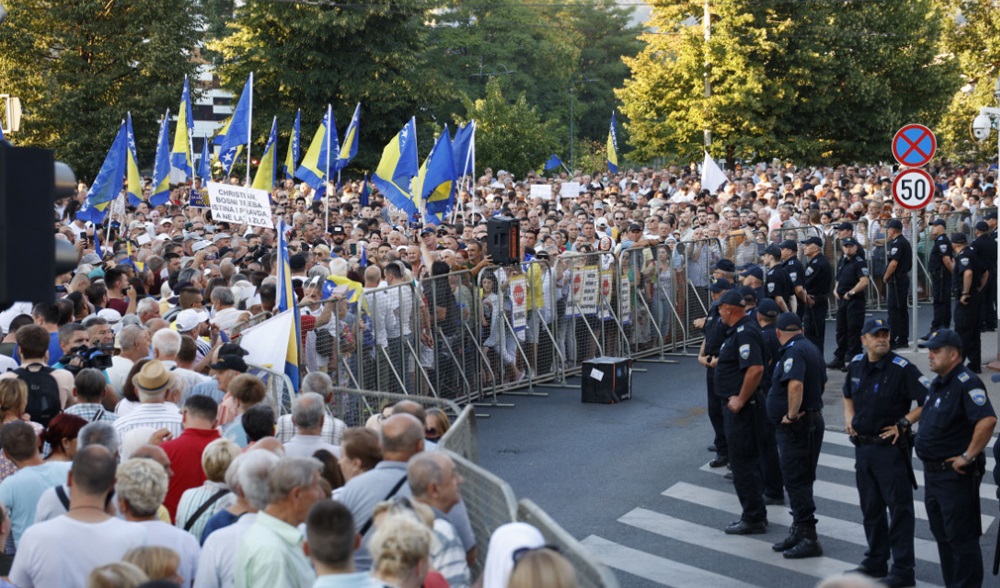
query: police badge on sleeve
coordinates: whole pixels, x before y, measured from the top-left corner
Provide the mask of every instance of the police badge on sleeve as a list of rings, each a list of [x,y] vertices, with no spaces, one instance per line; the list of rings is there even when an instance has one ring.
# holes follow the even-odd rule
[[[784,361],[783,368],[784,374],[788,374],[791,370],[793,368],[794,362],[793,358],[789,358]]]
[[[973,389],[968,392],[971,399],[977,406],[982,406],[986,403],[987,397],[984,389]]]
[[[739,347],[739,353],[741,358],[745,360],[748,359],[750,351],[750,344],[744,344]]]

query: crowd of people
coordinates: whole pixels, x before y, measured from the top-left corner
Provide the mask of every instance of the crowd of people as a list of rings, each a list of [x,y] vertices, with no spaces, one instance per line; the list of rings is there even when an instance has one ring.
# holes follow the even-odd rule
[[[715,193],[702,190],[694,168],[638,169],[607,176],[518,177],[490,169],[459,194],[457,208],[442,219],[410,217],[356,182],[318,198],[309,186],[286,181],[273,192],[273,226],[288,228],[281,240],[274,229],[214,221],[210,209],[190,206],[191,191],[205,192],[199,180],[173,191],[167,204],[114,207],[103,226],[76,218],[87,191],[55,204],[55,237],[72,243],[80,257],[76,270],[56,278],[54,299],[17,302],[0,312],[0,502],[3,506],[10,582],[17,586],[134,586],[151,579],[196,586],[472,586],[477,551],[455,464],[433,444],[447,430],[447,415],[404,401],[366,427],[348,427],[335,385],[468,399],[489,387],[512,386],[596,356],[643,352],[705,339],[699,359],[709,370],[709,411],[716,429],[716,466],[731,464],[745,511],[734,532],[758,532],[762,501],[788,492],[798,523],[782,549],[790,558],[818,553],[808,471],[787,471],[787,461],[814,465],[823,426],[812,395],[823,367],[854,370],[871,329],[863,324],[866,308],[887,306],[891,350],[908,345],[908,272],[921,272],[924,293],[935,301],[935,317],[923,340],[936,345],[953,321],[971,377],[981,369],[972,342],[981,330],[995,329],[996,247],[995,175],[988,170],[944,166],[934,172],[939,195],[918,217],[919,241],[910,245],[910,216],[891,201],[887,168],[802,168],[776,164],[738,167]],[[278,264],[288,259],[301,334],[301,386],[282,399],[239,344],[242,331],[279,311]],[[530,525],[497,528],[485,555],[484,586],[573,586],[573,568]],[[741,409],[770,388],[804,380],[809,394],[784,393],[790,409],[774,425],[805,423],[815,438],[807,445],[779,425],[763,458],[741,437],[757,426]],[[520,259],[500,265],[488,255],[489,222],[498,216],[519,220]],[[776,324],[777,343],[729,342],[728,335],[752,336],[755,312]],[[825,322],[836,316],[837,350],[824,361]],[[927,462],[953,457],[920,445],[916,453]],[[531,196],[531,185],[552,183],[553,198]],[[758,475],[760,459],[786,483]],[[805,347],[810,353],[779,360],[779,351]],[[807,364],[806,375],[791,367],[772,377],[770,367]],[[910,246],[918,250],[922,265],[910,267]],[[982,449],[970,446],[966,460],[979,459]],[[47,548],[58,541],[75,547],[67,551]],[[877,573],[885,561],[864,564]]]

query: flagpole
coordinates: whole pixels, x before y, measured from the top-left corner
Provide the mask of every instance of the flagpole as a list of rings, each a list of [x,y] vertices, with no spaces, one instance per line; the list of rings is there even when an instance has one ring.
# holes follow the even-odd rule
[[[251,72],[249,77],[250,91],[249,99],[247,141],[247,154],[246,175],[245,184],[248,188],[251,184],[250,175],[251,162],[252,126],[253,94],[253,72]]]
[[[186,124],[190,123],[191,126],[187,129],[188,145],[188,158],[190,165],[190,178],[191,186],[193,187],[195,176],[193,146],[193,119],[193,107],[185,113],[186,119]],[[190,89],[188,82],[188,76],[185,74],[185,85],[188,86],[188,101],[184,106],[185,110],[191,102]]]
[[[332,105],[328,103],[328,111],[326,119],[326,154],[327,154],[324,180],[325,180],[325,211],[326,221],[325,219],[326,230],[329,231],[330,201],[330,163],[330,142]]]

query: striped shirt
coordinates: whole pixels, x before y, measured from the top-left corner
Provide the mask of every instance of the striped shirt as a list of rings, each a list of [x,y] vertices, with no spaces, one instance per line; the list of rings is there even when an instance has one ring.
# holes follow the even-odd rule
[[[228,490],[227,486],[223,483],[206,480],[204,484],[198,487],[189,489],[184,492],[178,505],[174,524],[180,529],[184,529],[191,517],[213,496],[222,490]],[[218,512],[235,503],[236,496],[230,492],[218,499],[204,511],[192,525],[189,531],[195,538],[200,538],[209,520]]]
[[[340,446],[347,425],[341,420],[326,414],[324,420],[320,437],[323,441],[332,445]],[[275,437],[283,443],[289,442],[296,433],[296,429],[292,421],[292,417],[289,413],[278,418]]]
[[[164,428],[168,429],[174,439],[182,434],[182,416],[177,406],[171,403],[141,403],[125,416],[118,417],[113,424],[123,445],[127,434],[134,430],[145,428],[154,431]],[[126,460],[128,456],[122,454],[122,460]]]
[[[113,422],[117,419],[116,415],[112,412],[105,410],[101,404],[97,403],[79,403],[68,407],[65,411],[66,413],[78,416],[90,422],[97,420]]]

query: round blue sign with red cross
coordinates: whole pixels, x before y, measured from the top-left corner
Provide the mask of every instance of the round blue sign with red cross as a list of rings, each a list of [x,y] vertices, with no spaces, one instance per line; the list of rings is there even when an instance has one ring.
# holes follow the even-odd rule
[[[921,167],[927,164],[933,157],[937,149],[936,137],[930,129],[920,124],[908,124],[895,133],[892,142],[892,150],[894,158],[902,165],[908,167]]]

